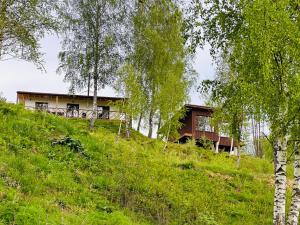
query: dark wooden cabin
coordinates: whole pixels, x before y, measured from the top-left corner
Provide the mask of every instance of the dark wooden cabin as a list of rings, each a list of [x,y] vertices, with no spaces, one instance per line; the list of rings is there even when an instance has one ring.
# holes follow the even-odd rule
[[[212,127],[210,121],[214,111],[213,107],[185,104],[186,109],[186,113],[185,117],[181,120],[182,126],[179,130],[180,137],[179,140],[180,143],[185,143],[189,139],[195,139],[197,144],[201,146],[201,139],[210,140],[216,147],[216,144],[219,140],[219,150],[223,149],[225,151],[230,151],[231,147],[233,148],[237,146],[236,142],[231,139],[231,138],[221,134],[219,137],[216,127]]]

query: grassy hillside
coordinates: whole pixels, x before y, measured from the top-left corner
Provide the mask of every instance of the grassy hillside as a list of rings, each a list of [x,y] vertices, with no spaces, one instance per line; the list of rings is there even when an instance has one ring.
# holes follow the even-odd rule
[[[230,157],[226,154],[214,154],[208,150],[196,148],[192,143],[184,145],[171,144],[163,152],[163,142],[148,139],[134,132],[132,140],[116,139],[117,123],[98,120],[96,132],[90,133],[87,129],[87,121],[61,118],[43,113],[25,111],[20,107],[0,102],[0,224],[34,225],[39,224],[67,224],[74,225],[85,224],[89,225],[98,224],[198,224],[202,225],[215,224],[271,224],[273,204],[272,171],[272,163],[265,160],[254,159],[250,157],[242,157],[240,170],[236,168],[235,157]]]

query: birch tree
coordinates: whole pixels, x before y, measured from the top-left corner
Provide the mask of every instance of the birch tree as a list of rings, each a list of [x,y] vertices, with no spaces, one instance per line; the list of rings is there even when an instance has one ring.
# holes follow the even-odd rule
[[[211,93],[209,96],[209,100],[216,106],[218,110],[214,114],[214,118],[216,115],[216,122],[219,123],[218,119],[220,119],[227,124],[226,130],[230,137],[236,141],[237,145],[237,166],[240,167],[240,159],[242,140],[243,133],[247,118],[247,102],[249,98],[247,96],[251,94],[251,90],[248,85],[239,80],[238,74],[232,71],[229,66],[224,59],[219,62],[218,67],[217,76],[214,81],[207,80],[203,81],[200,89],[202,93]],[[221,127],[225,125],[220,124]]]
[[[142,74],[138,71],[130,64],[125,64],[118,74],[119,76],[116,87],[119,93],[126,97],[126,104],[123,104],[122,108],[124,112],[125,112],[127,116],[126,120],[126,124],[128,124],[128,119],[133,120],[139,120],[141,114],[147,107],[147,95],[143,92],[142,79]],[[128,131],[127,133],[127,137],[129,137]]]
[[[39,43],[40,39],[43,38],[46,33],[54,32],[58,30],[57,18],[55,16],[57,1],[55,0],[30,0],[26,1],[20,0],[0,0],[0,60],[5,60],[13,58],[21,59],[35,63],[40,68],[42,68],[42,56]]]
[[[140,87],[146,98],[147,103],[144,108],[140,113],[144,118],[148,120],[148,137],[152,138],[155,117],[159,117],[160,125],[167,125],[171,128],[176,122],[175,114],[172,113],[181,108],[186,99],[187,84],[188,78],[185,76],[186,54],[184,46],[184,41],[181,30],[182,30],[183,21],[181,12],[177,5],[172,0],[165,0],[163,1],[144,1],[137,4],[136,13],[134,20],[134,43],[133,52],[130,59],[130,62],[141,77],[140,81],[141,83]]]
[[[299,97],[298,99],[297,104],[291,107],[292,109],[295,113],[291,114],[290,122],[292,125],[291,143],[294,149],[294,179],[292,193],[292,198],[291,205],[289,210],[287,224],[290,225],[297,225],[299,220],[300,200],[300,99]],[[299,96],[300,89],[294,89],[294,94],[298,95]]]
[[[231,70],[236,73],[241,83],[246,84],[253,94],[246,92],[244,96],[249,99],[244,105],[253,108],[261,108],[261,113],[265,115],[271,130],[273,139],[275,182],[274,208],[273,223],[277,225],[282,225],[286,223],[285,213],[286,203],[286,158],[287,148],[291,132],[290,116],[299,114],[299,109],[297,112],[292,110],[293,106],[297,105],[299,97],[299,74],[300,70],[299,63],[299,43],[298,38],[300,33],[299,28],[299,6],[297,2],[292,2],[287,0],[273,1],[269,0],[243,1],[226,1],[209,0],[206,5],[201,5],[199,0],[196,8],[200,10],[202,17],[201,25],[204,31],[203,40],[207,41],[211,44],[212,48],[211,52],[215,58],[221,53],[226,56]]]
[[[119,67],[126,52],[126,47],[122,49],[126,35],[127,15],[131,2],[127,1],[101,0],[64,0],[61,5],[61,9],[63,21],[63,35],[62,50],[59,55],[60,63],[58,71],[65,72],[65,80],[71,82],[71,90],[80,89],[87,86],[89,80],[87,76],[91,75],[91,83],[93,86],[93,110],[90,124],[90,128],[93,128],[97,115],[97,97],[99,89],[112,84],[116,77],[115,73]]]

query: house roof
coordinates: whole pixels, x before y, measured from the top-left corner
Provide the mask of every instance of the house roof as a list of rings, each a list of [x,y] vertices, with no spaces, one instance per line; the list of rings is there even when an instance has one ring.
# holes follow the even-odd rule
[[[196,105],[190,104],[186,104],[185,107],[191,109],[198,109],[212,111],[215,109],[212,107],[206,106]]]
[[[65,94],[57,93],[53,93],[35,92],[21,91],[17,91],[17,94],[35,95],[46,96],[54,96],[65,97],[76,98],[93,99],[93,96],[81,95]],[[100,96],[96,97],[102,99],[103,99],[111,101],[117,101],[127,99],[127,98],[120,97],[116,97]]]

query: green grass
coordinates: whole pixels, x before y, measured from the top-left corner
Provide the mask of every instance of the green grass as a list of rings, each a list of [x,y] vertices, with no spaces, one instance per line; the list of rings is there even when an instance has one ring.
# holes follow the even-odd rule
[[[163,142],[148,139],[132,130],[132,139],[116,138],[118,122],[98,121],[94,132],[87,131],[87,121],[61,118],[43,113],[25,111],[21,107],[0,102],[0,224],[15,224],[19,225],[52,224],[88,225],[99,224],[179,224],[222,225],[235,224],[272,224],[273,194],[272,179],[273,167],[270,161],[243,156],[240,169],[236,169],[236,158],[223,154],[215,154],[208,150],[200,149],[189,143],[185,145],[169,144],[165,151]],[[84,154],[75,148],[65,145],[53,145],[52,141],[69,137],[82,143]]]

